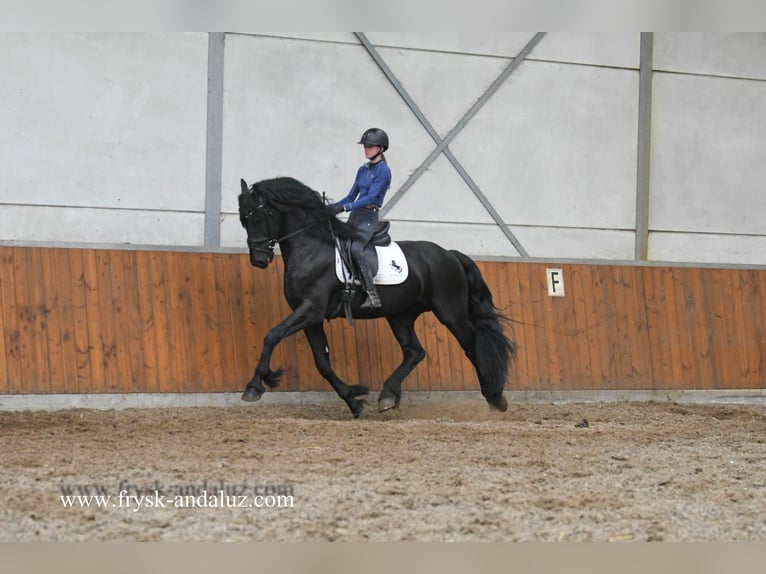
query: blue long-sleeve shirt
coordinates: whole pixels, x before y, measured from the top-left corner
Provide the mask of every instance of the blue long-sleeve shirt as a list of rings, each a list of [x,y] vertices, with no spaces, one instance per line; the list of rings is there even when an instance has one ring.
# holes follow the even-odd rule
[[[382,206],[385,195],[390,186],[392,176],[390,169],[384,160],[373,164],[369,163],[364,164],[358,169],[354,183],[349,193],[336,203],[342,205],[346,211],[351,211],[371,205]]]

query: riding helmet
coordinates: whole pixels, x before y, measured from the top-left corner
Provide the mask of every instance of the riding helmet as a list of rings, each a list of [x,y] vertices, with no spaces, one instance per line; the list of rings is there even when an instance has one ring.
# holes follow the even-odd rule
[[[385,131],[379,128],[370,128],[363,133],[358,144],[382,146],[385,152],[389,146],[389,140]]]

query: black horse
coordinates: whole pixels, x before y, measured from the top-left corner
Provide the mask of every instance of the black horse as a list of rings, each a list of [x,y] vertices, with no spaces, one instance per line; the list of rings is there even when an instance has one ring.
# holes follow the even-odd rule
[[[344,287],[335,275],[335,238],[354,237],[354,229],[334,216],[319,194],[293,178],[276,178],[257,182],[251,187],[242,179],[239,203],[240,222],[246,231],[251,265],[265,269],[274,257],[274,245],[279,243],[284,263],[284,295],[293,312],[267,333],[258,365],[242,396],[244,401],[257,401],[265,391],[264,384],[274,387],[278,382],[283,370],[271,371],[270,360],[275,346],[287,337],[303,329],[310,345],[317,369],[347,404],[356,418],[363,417],[366,403],[361,396],[369,392],[365,385],[347,385],[333,372],[323,321],[343,316],[342,300]],[[403,361],[384,383],[378,402],[379,410],[383,411],[399,406],[402,381],[426,355],[416,335],[414,322],[423,312],[432,311],[457,339],[476,370],[483,395],[491,407],[505,412],[507,404],[503,391],[510,361],[515,354],[514,345],[504,334],[501,324],[503,317],[494,306],[491,294],[477,267],[469,257],[457,251],[448,251],[433,243],[424,241],[403,241],[399,244],[408,261],[409,275],[402,284],[380,286],[379,291],[383,306],[377,309],[361,309],[362,293],[351,302],[353,317],[361,319],[386,318],[403,352]]]

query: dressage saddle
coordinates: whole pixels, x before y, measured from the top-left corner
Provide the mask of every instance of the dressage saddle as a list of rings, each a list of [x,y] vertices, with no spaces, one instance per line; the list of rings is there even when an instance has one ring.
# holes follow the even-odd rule
[[[388,246],[392,241],[389,233],[390,227],[390,221],[384,220],[378,222],[378,225],[371,239],[365,247],[363,252],[367,263],[373,276],[378,272],[378,259],[375,246]],[[351,255],[351,239],[339,239],[339,252],[347,268],[351,271],[353,276],[352,280],[358,283],[358,271]]]

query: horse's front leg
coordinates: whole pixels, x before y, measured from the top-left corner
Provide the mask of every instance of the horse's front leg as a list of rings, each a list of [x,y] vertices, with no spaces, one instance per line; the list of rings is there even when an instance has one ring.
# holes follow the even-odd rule
[[[304,301],[284,320],[276,326],[269,330],[264,339],[263,347],[259,361],[252,378],[248,383],[241,398],[245,401],[252,402],[259,400],[265,391],[264,382],[271,387],[276,386],[282,373],[281,369],[275,372],[271,371],[269,365],[275,346],[285,338],[305,328],[307,324],[316,320],[312,311],[312,306],[310,302]]]
[[[355,418],[363,418],[366,405],[366,401],[356,397],[368,394],[368,388],[363,385],[349,385],[343,382],[336,374],[332,368],[330,359],[328,342],[323,324],[319,322],[306,327],[304,331],[311,348],[317,370],[330,384],[342,399],[346,402]]]

